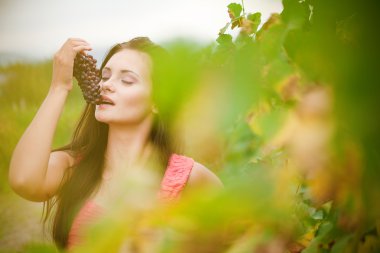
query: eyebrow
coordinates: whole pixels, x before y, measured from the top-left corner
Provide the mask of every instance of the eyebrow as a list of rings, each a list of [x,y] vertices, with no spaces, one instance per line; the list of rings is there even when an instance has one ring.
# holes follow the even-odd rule
[[[138,74],[131,70],[125,69],[124,69],[119,72],[124,73],[132,73],[139,77],[140,77]],[[112,70],[108,67],[104,67],[104,69],[111,71]]]

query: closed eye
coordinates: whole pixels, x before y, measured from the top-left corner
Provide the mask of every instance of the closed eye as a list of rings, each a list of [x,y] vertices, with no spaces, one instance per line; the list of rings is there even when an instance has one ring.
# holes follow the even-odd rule
[[[128,84],[133,84],[135,82],[130,82],[122,80],[123,83]]]

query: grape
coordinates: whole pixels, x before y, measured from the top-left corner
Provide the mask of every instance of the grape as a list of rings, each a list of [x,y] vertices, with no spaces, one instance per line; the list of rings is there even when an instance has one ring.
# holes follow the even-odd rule
[[[94,104],[100,104],[101,100],[100,91],[100,87],[99,83],[100,79],[100,70],[96,66],[96,60],[90,55],[82,53],[77,53],[77,54],[74,60],[73,76],[75,77],[78,82],[78,84],[81,89],[83,97],[87,103]]]

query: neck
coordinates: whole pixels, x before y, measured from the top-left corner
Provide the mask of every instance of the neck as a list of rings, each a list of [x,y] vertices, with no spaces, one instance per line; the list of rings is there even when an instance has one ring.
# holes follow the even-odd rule
[[[141,162],[145,162],[152,151],[153,146],[149,138],[149,136],[152,124],[152,117],[150,115],[137,125],[120,125],[110,124],[109,126],[107,147],[105,154],[105,170],[109,171],[118,170],[124,170],[133,166]]]

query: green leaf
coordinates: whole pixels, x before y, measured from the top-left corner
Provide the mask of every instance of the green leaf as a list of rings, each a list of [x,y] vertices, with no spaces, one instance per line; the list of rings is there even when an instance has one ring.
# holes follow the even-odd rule
[[[319,228],[316,234],[316,237],[321,238],[328,238],[323,240],[327,241],[330,238],[329,233],[330,235],[334,228],[334,224],[333,224],[330,222],[323,222],[319,227]]]
[[[335,253],[344,252],[345,249],[350,248],[349,243],[352,238],[352,235],[347,235],[337,240],[337,241],[334,245],[332,249],[331,248],[331,253]]]
[[[315,211],[312,215],[312,218],[316,220],[322,220],[324,215],[323,214],[323,210],[319,210]]]
[[[310,11],[309,6],[305,1],[301,2],[302,1],[288,0],[284,0],[282,1],[284,8],[284,9],[282,13],[281,12],[282,20],[291,28],[298,28],[302,27],[305,23],[309,21]]]
[[[228,7],[228,11],[230,15],[231,20],[240,16],[242,10],[242,6],[240,4],[236,3],[232,3],[227,6]]]
[[[228,34],[221,34],[221,36],[220,34],[216,40],[220,45],[225,45],[232,44],[232,36]]]
[[[252,13],[247,15],[247,19],[251,21],[252,21],[252,33],[256,33],[257,30],[259,25],[260,25],[261,21],[261,13],[259,12],[257,12],[252,14]]]
[[[231,30],[232,29],[234,29],[236,27],[241,27],[242,25],[243,19],[244,18],[240,17],[238,19],[232,22]]]

